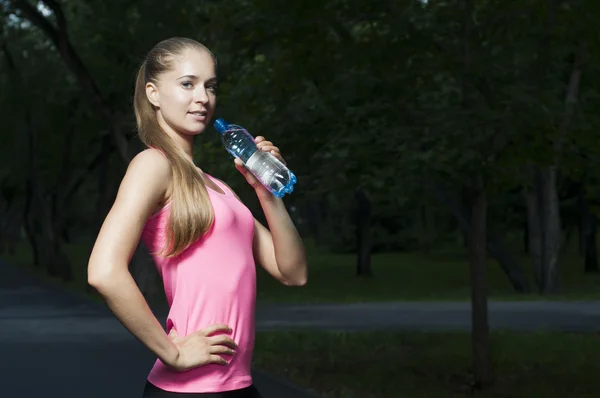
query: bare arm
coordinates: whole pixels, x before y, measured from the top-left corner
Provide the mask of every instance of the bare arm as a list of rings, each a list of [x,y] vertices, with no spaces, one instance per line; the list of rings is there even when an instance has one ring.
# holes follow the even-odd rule
[[[171,364],[175,362],[179,353],[177,347],[166,334],[144,299],[128,269],[128,264],[139,241],[142,229],[147,219],[167,194],[171,179],[171,170],[167,159],[155,150],[147,150],[137,155],[130,164],[120,186],[117,197],[101,228],[90,257],[88,265],[88,283],[96,289],[106,302],[110,309],[124,326],[166,364]]]
[[[266,217],[269,228],[268,229],[255,219],[254,253],[258,263],[274,277],[286,285],[297,286],[304,286],[307,281],[307,263],[304,246],[295,226],[281,199],[271,195],[259,197],[262,208]]]

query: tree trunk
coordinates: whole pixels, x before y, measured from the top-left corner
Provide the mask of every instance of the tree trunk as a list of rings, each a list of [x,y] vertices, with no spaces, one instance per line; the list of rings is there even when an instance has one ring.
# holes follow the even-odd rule
[[[479,390],[483,389],[492,383],[492,369],[490,351],[487,298],[486,266],[487,224],[487,200],[483,175],[483,171],[477,171],[474,175],[472,187],[468,187],[472,200],[469,210],[468,247],[471,285],[472,327],[471,333],[473,356],[474,387]],[[474,125],[471,121],[469,115],[476,109],[470,91],[472,77],[471,62],[472,64],[471,43],[473,35],[474,4],[473,0],[462,0],[461,5],[463,9],[462,41],[463,58],[462,103],[466,118],[463,125],[469,133],[475,133]]]
[[[372,205],[366,193],[362,187],[358,187],[355,193],[356,209],[356,233],[357,255],[357,262],[356,275],[360,277],[372,277],[371,260],[372,241],[370,223],[371,225],[372,209]]]
[[[514,257],[510,252],[500,235],[489,228],[486,235],[487,243],[487,248],[494,259],[496,259],[507,277],[516,293],[529,293],[531,289],[529,284],[520,266]],[[463,234],[468,234],[471,216],[464,203],[460,202],[457,194],[451,192],[438,182],[433,182],[431,186],[437,198],[443,205],[448,206],[450,210],[458,222],[458,226]]]
[[[562,240],[562,231],[556,177],[556,168],[552,166],[541,169],[541,175],[543,191],[539,191],[542,195],[541,199],[543,212],[542,221],[543,265],[541,277],[542,283],[542,293],[546,294],[551,293],[556,293],[558,289],[558,262]]]
[[[559,208],[559,201],[556,184],[556,169],[552,166],[541,168],[533,167],[533,190],[526,195],[528,214],[530,255],[532,260],[535,279],[540,293],[547,294],[558,292],[558,260],[562,243],[562,232]]]
[[[523,225],[523,232],[522,236],[523,250],[524,253],[529,253],[530,248],[529,247],[529,238],[530,240],[529,231],[529,223],[526,219]]]
[[[589,201],[582,194],[581,208],[581,236],[584,258],[584,269],[585,273],[595,273],[599,271],[597,256],[597,241],[596,236],[597,216],[590,211]]]
[[[65,281],[71,281],[73,277],[70,261],[64,251],[59,227],[54,221],[51,216],[51,208],[47,205],[44,207],[39,207],[40,211],[34,213],[36,218],[39,220],[42,228],[42,233],[36,235],[39,239],[37,246],[41,256],[40,257],[41,265],[47,270],[49,275],[60,278]]]
[[[25,108],[25,126],[29,143],[29,163],[30,167],[28,179],[28,204],[26,208],[29,228],[27,228],[28,236],[34,252],[34,264],[43,268],[52,276],[58,277],[66,281],[72,280],[73,276],[69,260],[62,248],[61,233],[61,224],[56,222],[55,211],[55,198],[45,195],[39,171],[37,137],[37,133],[32,123],[29,110]]]
[[[558,259],[562,243],[562,232],[557,183],[557,174],[564,144],[569,129],[574,107],[577,102],[582,74],[582,67],[586,53],[586,46],[582,42],[577,48],[569,78],[565,98],[565,108],[558,136],[553,143],[554,159],[551,165],[530,168],[534,189],[527,198],[529,233],[535,235],[530,237],[530,251],[534,267],[535,278],[540,292],[545,294],[558,292]]]
[[[486,268],[486,240],[487,198],[483,186],[480,182],[474,194],[474,199],[471,209],[471,220],[469,230],[469,245],[468,243],[471,284],[472,322],[472,339],[474,379],[476,388],[481,389],[490,384],[492,380],[492,369],[490,353],[487,295]]]
[[[578,202],[579,216],[577,222],[577,231],[578,239],[577,243],[578,253],[581,256],[585,256],[585,224],[587,216],[586,213],[590,210],[583,207],[587,205],[584,189],[581,189],[578,195]]]
[[[0,183],[1,202],[0,200],[0,254],[7,252],[11,255],[15,253],[15,247],[19,239],[19,233],[21,222],[21,215],[18,208],[20,207],[17,198],[17,189],[15,185],[3,179]]]
[[[26,188],[25,192],[26,196],[25,201],[25,205],[23,211],[23,216],[25,233],[32,249],[33,265],[39,268],[40,264],[40,256],[38,246],[37,244],[38,240],[35,235],[39,229],[36,224],[36,220],[33,214],[34,203],[32,183],[31,182],[31,178],[29,177],[26,183]]]
[[[525,196],[527,208],[527,213],[528,246],[533,268],[534,281],[541,292],[542,280],[543,259],[542,228],[542,223],[540,211],[539,196],[539,191],[540,189],[538,180],[534,178],[533,181],[533,189],[525,192]]]
[[[57,182],[53,190],[54,192],[54,205],[53,213],[57,223],[60,225],[60,235],[66,245],[70,243],[69,223],[68,223],[65,210],[65,202],[68,200],[60,193],[64,192],[64,182],[68,180],[74,165],[72,161],[73,144],[75,133],[75,127],[71,126],[65,136],[61,168]]]
[[[111,148],[109,137],[105,136],[102,140],[101,149],[103,161],[99,164],[98,181],[98,196],[96,206],[96,224],[98,229],[100,228],[109,210],[114,199],[113,198],[112,184],[110,182],[110,172],[109,174],[110,158],[109,154],[111,150]]]

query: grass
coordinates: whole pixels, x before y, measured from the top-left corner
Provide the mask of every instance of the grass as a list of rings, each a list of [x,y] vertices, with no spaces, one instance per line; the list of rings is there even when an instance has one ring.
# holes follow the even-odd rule
[[[466,333],[369,332],[364,333],[298,332],[294,333],[257,333],[254,363],[257,368],[286,379],[298,385],[315,391],[324,398],[420,398],[424,397],[439,398],[477,397],[500,398],[542,397],[547,398],[600,397],[600,384],[596,380],[600,370],[600,343],[598,335],[584,334],[493,332],[491,338],[493,364],[495,379],[493,385],[484,392],[472,391],[470,336]]]
[[[23,242],[16,245],[14,254],[5,253],[0,256],[3,260],[11,264],[23,267],[50,283],[56,285],[58,285],[74,293],[79,295],[83,294],[99,302],[100,298],[89,289],[87,283],[87,261],[92,248],[91,244],[70,244],[65,246],[65,251],[71,262],[73,275],[73,280],[68,282],[50,276],[43,270],[33,265],[33,253],[28,243]]]
[[[263,272],[258,274],[258,297],[260,301],[277,302],[301,302],[305,303],[336,302],[398,301],[470,300],[470,284],[467,254],[452,251],[427,254],[419,253],[385,253],[372,255],[373,278],[356,278],[355,273],[356,256],[349,254],[334,254],[320,251],[313,247],[307,249],[309,268],[309,282],[304,288],[292,289],[282,285]],[[488,260],[487,273],[490,299],[503,300],[576,300],[600,299],[600,274],[583,274],[583,261],[577,255],[567,254],[561,259],[560,294],[542,297],[538,294],[520,295],[514,292],[507,278],[497,263],[492,260]],[[523,255],[519,260],[526,273],[530,268],[528,259]],[[534,288],[532,277],[530,277],[530,285]]]
[[[600,340],[595,334],[492,332],[492,354],[496,378],[493,386],[484,392],[473,392],[471,388],[471,349],[469,333],[421,333],[415,332],[339,333],[310,331],[306,332],[257,332],[255,366],[304,387],[313,389],[325,398],[419,398],[423,397],[444,398],[472,397],[505,398],[533,396],[546,398],[571,397],[581,398],[600,396],[600,385],[595,380],[600,371]],[[416,300],[467,300],[469,296],[468,266],[465,255],[454,252],[425,254],[395,253],[374,255],[372,261],[375,277],[366,280],[354,277],[355,256],[326,253],[308,246],[310,272],[309,283],[305,288],[291,288],[280,285],[263,271],[258,272],[258,297],[260,301],[281,302],[350,302]],[[550,299],[600,299],[600,274],[586,275],[582,272],[581,260],[574,255],[565,255],[561,262],[561,284],[563,293]],[[91,245],[72,245],[66,248],[72,262],[75,280],[67,284],[49,277],[33,265],[28,245],[19,245],[14,255],[2,255],[6,261],[26,267],[53,283],[62,285],[78,294],[88,294],[85,268]],[[540,299],[539,295],[515,296],[498,265],[490,261],[488,267],[490,298],[499,300]],[[526,259],[521,258],[521,265],[527,264]]]
[[[307,243],[307,253],[310,267],[309,282],[304,288],[292,288],[284,286],[263,271],[258,271],[258,300],[262,302],[284,302],[307,303],[342,302],[468,300],[470,296],[470,284],[467,259],[463,249],[428,254],[418,253],[386,253],[372,255],[373,278],[356,278],[355,273],[355,257],[351,254],[336,254],[325,252]],[[519,295],[514,293],[506,277],[496,262],[490,259],[487,269],[490,300],[581,300],[600,299],[600,274],[583,274],[582,258],[568,252],[561,260],[561,293],[551,296],[541,296],[537,294]],[[86,266],[91,244],[68,245],[66,249],[73,265],[74,281],[65,285],[70,290],[86,294]],[[13,256],[2,255],[6,261],[28,267],[44,276],[43,272],[31,266],[32,261],[31,252],[28,245],[20,244]],[[522,267],[530,271],[529,260],[523,256],[519,259]],[[48,277],[51,282],[63,283]]]

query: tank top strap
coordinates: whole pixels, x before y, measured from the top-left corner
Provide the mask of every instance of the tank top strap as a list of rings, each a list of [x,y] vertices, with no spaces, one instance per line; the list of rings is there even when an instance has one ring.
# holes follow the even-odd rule
[[[225,184],[218,179],[205,172],[203,172],[206,176],[218,186],[222,189],[225,194],[224,196],[235,196],[230,188]]]

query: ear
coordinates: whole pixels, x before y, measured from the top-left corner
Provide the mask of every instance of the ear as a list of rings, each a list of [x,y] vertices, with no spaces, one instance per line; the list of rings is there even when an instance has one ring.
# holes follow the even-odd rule
[[[159,93],[157,88],[155,84],[150,82],[146,84],[146,93],[147,97],[152,105],[156,107],[159,107]]]

